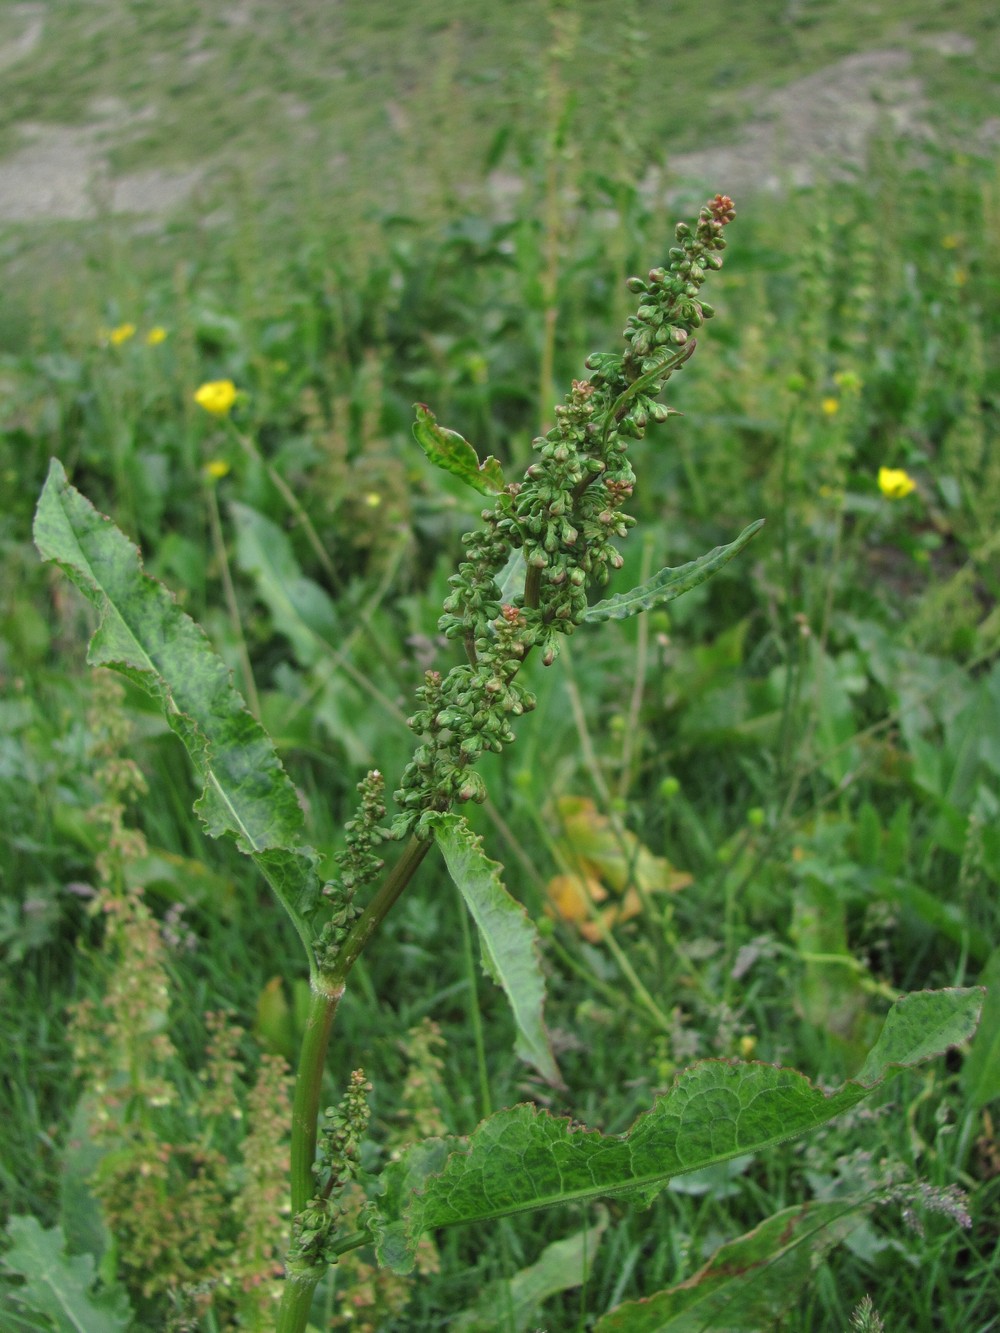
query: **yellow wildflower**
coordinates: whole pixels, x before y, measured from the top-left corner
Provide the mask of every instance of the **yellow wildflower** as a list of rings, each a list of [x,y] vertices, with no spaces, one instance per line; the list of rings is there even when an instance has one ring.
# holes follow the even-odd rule
[[[380,493],[374,491],[370,491],[365,494],[363,498],[366,505],[371,508],[376,508],[380,506],[382,502],[382,497]]]
[[[120,346],[134,336],[137,327],[132,323],[125,323],[111,330],[108,335],[108,339],[113,346]]]
[[[838,398],[832,396],[824,397],[821,403],[821,408],[824,414],[833,417],[839,410],[840,404]]]
[[[880,467],[878,474],[878,486],[884,496],[890,499],[903,498],[916,489],[916,483],[905,470]]]
[[[155,326],[149,330],[146,336],[146,343],[150,346],[156,346],[162,343],[168,336],[166,329],[161,326]]]
[[[223,459],[213,459],[206,464],[206,471],[209,476],[214,479],[220,479],[228,474],[230,470],[230,466],[229,462]]]
[[[194,394],[194,401],[206,411],[213,415],[224,416],[228,414],[235,402],[237,395],[237,391],[233,382],[229,380],[220,380],[203,383]]]

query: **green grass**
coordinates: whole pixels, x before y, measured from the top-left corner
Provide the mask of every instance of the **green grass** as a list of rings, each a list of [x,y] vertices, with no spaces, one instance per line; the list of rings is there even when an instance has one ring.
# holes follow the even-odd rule
[[[553,379],[560,394],[594,348],[614,345],[625,309],[620,279],[660,260],[673,222],[631,188],[647,163],[739,131],[748,85],[781,86],[860,48],[911,48],[945,142],[922,159],[876,142],[867,171],[844,184],[743,201],[712,301],[719,311],[668,400],[682,411],[637,451],[636,532],[617,591],[638,580],[640,566],[679,565],[763,515],[769,525],[741,560],[665,612],[573,640],[570,659],[532,673],[540,702],[504,763],[483,764],[494,808],[476,819],[513,892],[542,920],[561,845],[557,798],[586,796],[693,881],[616,929],[616,939],[663,1017],[657,1022],[605,948],[557,920],[546,943],[550,1026],[566,1039],[554,1108],[611,1133],[626,1128],[691,1057],[755,1055],[833,1083],[854,1071],[893,990],[976,983],[997,947],[1000,873],[998,326],[995,165],[954,143],[989,106],[995,17],[968,4],[881,6],[680,6],[668,24],[638,14],[649,41],[633,88],[602,5],[581,4],[578,49],[560,77],[577,92],[571,156],[558,162],[580,205],[561,219]],[[55,1224],[77,1090],[63,1022],[67,1002],[103,992],[102,931],[77,887],[97,882],[90,686],[83,664],[88,615],[30,548],[30,516],[51,454],[130,535],[241,677],[241,641],[224,597],[203,464],[223,459],[231,470],[215,485],[241,625],[264,715],[303,797],[311,841],[330,859],[364,769],[377,764],[392,782],[410,754],[405,718],[425,666],[453,661],[434,628],[463,532],[479,508],[438,481],[408,438],[414,400],[517,471],[539,426],[539,367],[545,348],[545,100],[536,97],[550,38],[543,8],[519,3],[501,26],[426,4],[417,18],[366,5],[265,7],[242,29],[174,2],[120,8],[54,3],[42,45],[5,74],[4,144],[20,119],[71,124],[108,94],[157,115],[133,121],[112,155],[115,170],[207,162],[202,205],[141,234],[128,219],[5,229],[0,254],[8,299],[1,319],[0,792],[8,831],[0,845],[5,1210]],[[843,1332],[866,1291],[889,1329],[997,1329],[997,1146],[956,1055],[894,1084],[884,1105],[751,1162],[722,1189],[666,1192],[644,1213],[617,1203],[584,1287],[549,1299],[538,1319],[549,1328],[581,1329],[615,1303],[688,1279],[713,1250],[782,1207],[865,1188],[878,1164],[969,1193],[971,1231],[933,1214],[919,1237],[889,1204],[824,1262],[782,1330]],[[362,1057],[375,1087],[370,1159],[398,1134],[409,1029],[430,1015],[446,1039],[438,1102],[447,1129],[467,1133],[485,1111],[471,1017],[483,1022],[491,1105],[552,1096],[513,1060],[511,1019],[485,980],[470,996],[457,897],[429,861],[355,976],[331,1064],[330,1100]],[[124,705],[151,794],[129,814],[160,858],[146,895],[160,920],[179,902],[197,948],[171,950],[172,1033],[188,1083],[202,1056],[205,1011],[228,1007],[250,1028],[268,982],[297,975],[296,939],[234,852],[205,838],[189,814],[193,788],[184,755],[137,694]],[[439,1272],[415,1280],[392,1329],[433,1329],[588,1219],[557,1213],[510,1220],[489,1234],[442,1233]],[[320,646],[290,640],[259,582],[242,567],[229,503],[249,505],[285,530],[296,565],[329,595]],[[330,558],[326,570],[266,472],[191,403],[198,382],[227,375],[248,395],[237,418],[303,505]],[[488,215],[475,188],[491,146],[527,183],[512,219]],[[942,59],[919,43],[936,30],[974,36],[976,53]],[[892,503],[876,489],[879,466],[906,467],[919,491]],[[140,332],[119,348],[101,345],[97,332],[130,320]],[[384,105],[393,97],[411,128],[393,132]],[[158,348],[142,340],[154,323],[170,330]],[[292,1013],[270,1029],[292,1046]],[[195,38],[211,60],[191,67]]]

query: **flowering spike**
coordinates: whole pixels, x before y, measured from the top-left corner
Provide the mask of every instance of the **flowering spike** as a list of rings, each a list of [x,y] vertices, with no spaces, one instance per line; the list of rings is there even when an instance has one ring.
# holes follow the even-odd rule
[[[499,752],[514,739],[510,721],[532,707],[535,700],[515,679],[532,647],[539,647],[544,666],[555,660],[561,636],[572,634],[588,613],[588,589],[603,585],[623,561],[616,544],[636,522],[624,509],[636,480],[628,457],[629,441],[643,439],[650,423],[664,421],[672,412],[658,398],[667,381],[695,351],[694,330],[715,312],[699,297],[702,282],[722,262],[723,230],[736,214],[729,196],[717,195],[703,206],[695,225],[679,224],[667,263],[626,282],[638,299],[636,313],[628,317],[625,354],[595,353],[587,359],[588,378],[576,380],[555,412],[555,427],[533,441],[535,458],[519,485],[501,486],[492,509],[484,511],[482,527],[463,536],[464,557],[445,603],[438,628],[446,637],[464,640],[468,660],[435,684],[433,702],[421,691],[423,706],[408,721],[423,738],[394,795],[403,812],[393,824],[393,837],[427,828],[426,812],[447,810],[453,803],[485,800],[485,786],[472,769],[483,752]],[[443,464],[481,487],[483,470],[467,442],[438,427],[430,410],[418,405],[418,437],[431,456],[446,454]],[[519,552],[523,562],[523,593],[500,589],[509,560]]]

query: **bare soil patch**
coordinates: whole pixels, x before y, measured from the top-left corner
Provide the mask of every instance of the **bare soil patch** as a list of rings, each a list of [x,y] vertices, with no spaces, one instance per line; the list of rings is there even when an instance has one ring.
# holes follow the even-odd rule
[[[746,106],[745,123],[732,143],[676,155],[649,171],[643,186],[655,197],[671,197],[681,185],[712,185],[743,196],[755,191],[801,185],[862,164],[872,135],[884,131],[912,140],[929,139],[928,105],[909,50],[894,48],[853,54],[778,90],[750,88],[740,95]],[[91,120],[80,125],[21,124],[21,145],[0,162],[0,222],[22,223],[46,220],[87,220],[110,212],[160,218],[183,206],[213,165],[204,161],[173,170],[150,169],[115,177],[109,167],[112,151],[135,131],[136,117],[111,98],[93,106]],[[0,31],[0,70],[29,57],[43,35],[46,13],[41,5],[25,3],[7,9]],[[502,212],[522,185],[516,176],[498,172],[490,184],[496,206]],[[935,34],[934,49],[943,57],[968,54],[973,43],[963,34]],[[229,15],[242,21],[243,10],[237,7]],[[139,118],[157,115],[152,105]],[[296,134],[294,119],[287,132]]]

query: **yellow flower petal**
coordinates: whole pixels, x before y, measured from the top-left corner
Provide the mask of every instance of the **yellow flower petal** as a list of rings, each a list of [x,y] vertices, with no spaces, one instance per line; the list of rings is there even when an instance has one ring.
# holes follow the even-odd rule
[[[149,330],[146,336],[146,343],[150,346],[155,346],[161,344],[168,336],[166,329],[161,326],[155,326]]]
[[[194,394],[194,400],[198,405],[211,414],[219,416],[227,415],[233,406],[237,396],[237,391],[233,382],[229,380],[217,380],[203,383]]]
[[[112,345],[119,346],[133,337],[136,331],[136,326],[131,323],[125,323],[115,328],[109,332],[108,338]]]
[[[206,466],[206,471],[211,478],[219,479],[227,475],[230,470],[230,465],[225,459],[215,459],[208,462]]]
[[[916,483],[905,470],[880,467],[878,474],[878,485],[883,495],[890,499],[904,498],[916,489]]]
[[[839,410],[840,403],[838,398],[832,396],[824,397],[821,403],[821,408],[824,414],[828,416],[834,416]]]

